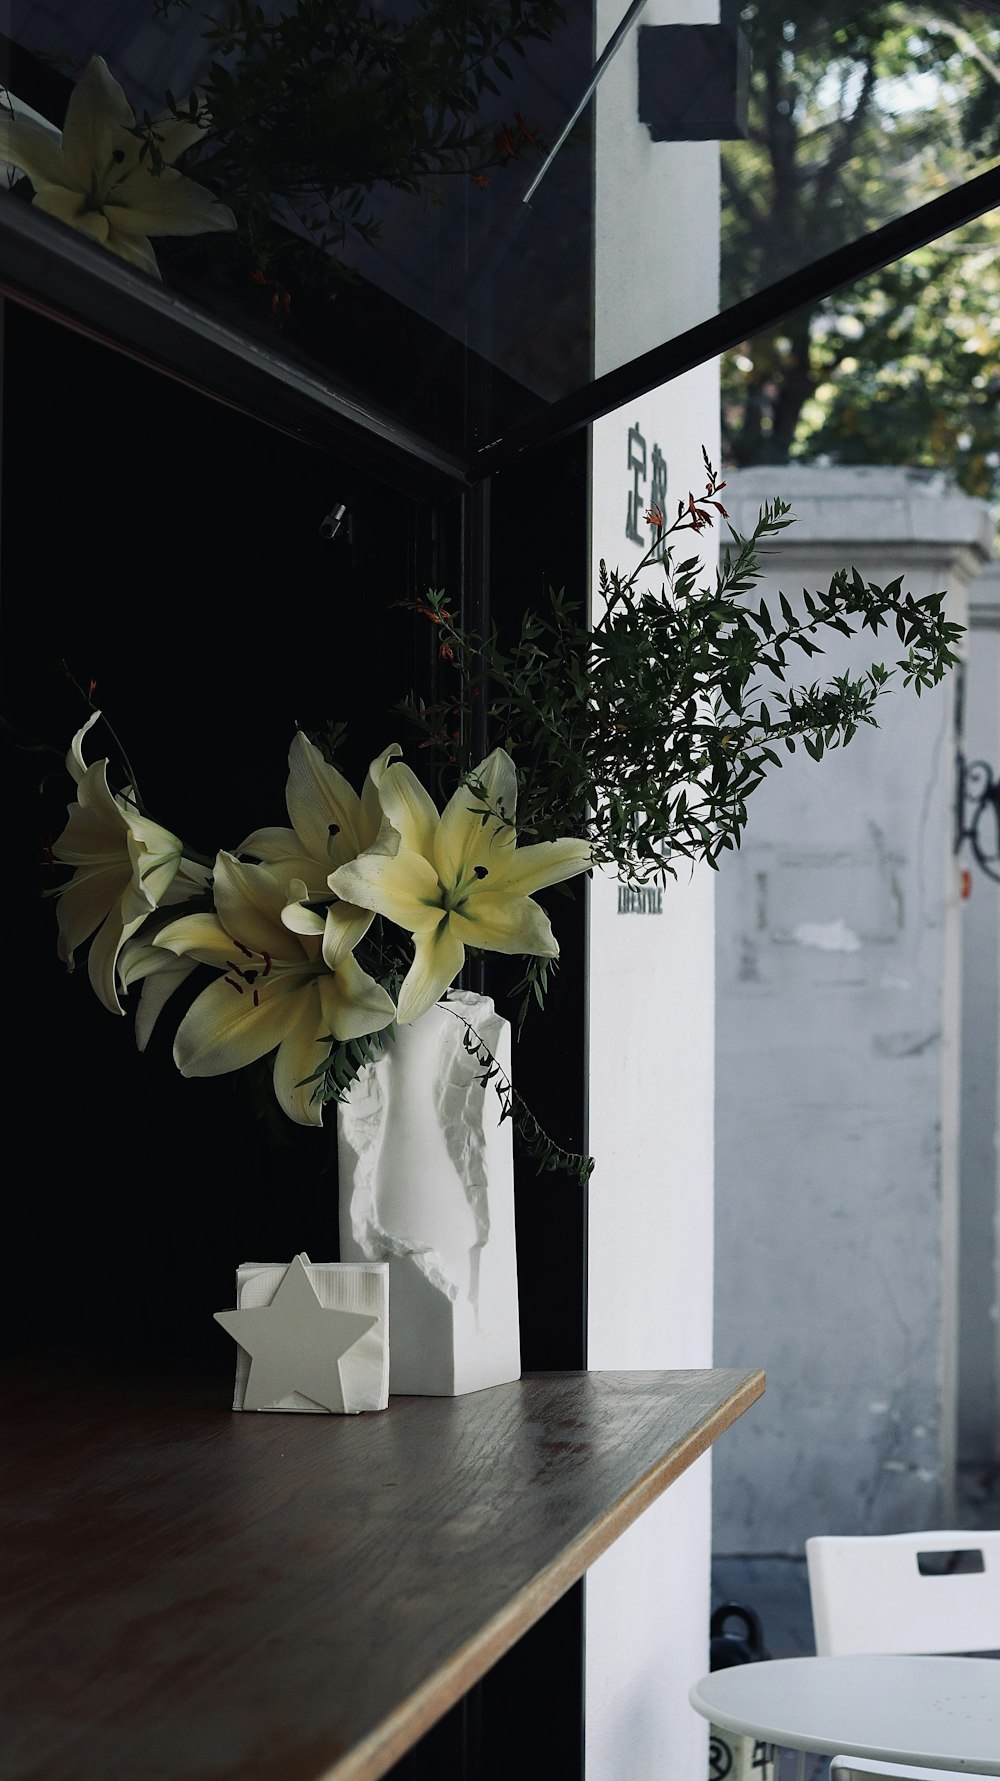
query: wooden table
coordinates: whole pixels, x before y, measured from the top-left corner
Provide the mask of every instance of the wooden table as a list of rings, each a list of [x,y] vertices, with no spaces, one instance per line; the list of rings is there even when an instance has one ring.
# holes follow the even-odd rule
[[[361,1781],[377,1781],[581,1576],[587,1568],[764,1390],[761,1371],[552,1372],[455,1399],[395,1397],[385,1412],[354,1417],[231,1414],[217,1391],[81,1374],[7,1380],[2,1444],[4,1553],[2,1694],[8,1721],[0,1740],[4,1781]]]
[[[881,1655],[795,1658],[757,1662],[711,1673],[693,1686],[689,1697],[696,1710],[724,1730],[740,1732],[786,1748],[959,1770],[1000,1776],[1000,1661],[988,1657]]]

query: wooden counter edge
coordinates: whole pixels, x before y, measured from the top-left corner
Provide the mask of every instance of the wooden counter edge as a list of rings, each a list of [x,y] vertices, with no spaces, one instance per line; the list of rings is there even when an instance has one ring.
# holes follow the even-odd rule
[[[578,1537],[497,1615],[425,1685],[403,1701],[381,1726],[333,1765],[316,1776],[316,1781],[378,1781],[533,1626],[641,1514],[765,1392],[765,1376],[762,1368],[746,1372],[723,1403],[704,1417],[629,1489],[616,1504]]]

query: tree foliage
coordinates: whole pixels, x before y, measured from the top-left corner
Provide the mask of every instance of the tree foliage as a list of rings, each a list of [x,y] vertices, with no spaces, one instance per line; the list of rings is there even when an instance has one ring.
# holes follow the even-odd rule
[[[946,0],[934,8],[831,0],[807,9],[790,25],[783,0],[760,0],[742,9],[754,66],[749,139],[727,146],[724,156],[723,299],[730,302],[981,172],[1000,152],[1000,21]],[[723,359],[724,461],[735,466],[823,455],[834,461],[948,465],[973,495],[1000,495],[997,419],[1000,382],[1000,225],[994,212],[844,292],[801,310]]]

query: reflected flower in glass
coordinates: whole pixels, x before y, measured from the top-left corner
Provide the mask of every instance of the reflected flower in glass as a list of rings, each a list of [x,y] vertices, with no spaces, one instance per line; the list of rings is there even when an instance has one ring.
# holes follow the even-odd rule
[[[70,96],[61,138],[29,118],[0,111],[0,158],[26,173],[34,190],[33,205],[106,246],[110,251],[159,279],[160,275],[149,236],[188,235],[236,229],[235,215],[206,189],[171,165],[184,150],[203,138],[209,119],[203,110],[177,118],[169,115],[157,119],[152,127],[162,167],[155,172],[126,96],[101,56],[92,57]]]

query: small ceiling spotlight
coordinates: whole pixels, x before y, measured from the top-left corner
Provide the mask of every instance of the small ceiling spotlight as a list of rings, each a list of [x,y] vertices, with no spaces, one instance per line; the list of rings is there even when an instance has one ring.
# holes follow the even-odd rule
[[[345,502],[337,502],[324,518],[319,528],[320,536],[329,539],[335,538],[343,526],[346,540],[351,543],[352,534],[351,517]]]

